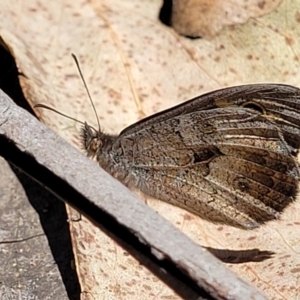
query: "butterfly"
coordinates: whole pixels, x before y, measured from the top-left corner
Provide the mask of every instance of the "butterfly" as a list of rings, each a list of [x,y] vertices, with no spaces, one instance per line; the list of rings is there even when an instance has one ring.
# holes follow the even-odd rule
[[[297,156],[300,143],[300,88],[281,84],[252,84],[225,88],[202,95],[181,104],[148,117],[126,128],[118,135],[105,134],[100,128],[96,130],[85,122],[81,134],[82,142],[88,156],[94,157],[102,168],[129,187],[137,188],[145,194],[185,209],[204,219],[245,229],[253,229],[270,220],[277,219],[284,208],[294,201],[298,193],[299,167]]]

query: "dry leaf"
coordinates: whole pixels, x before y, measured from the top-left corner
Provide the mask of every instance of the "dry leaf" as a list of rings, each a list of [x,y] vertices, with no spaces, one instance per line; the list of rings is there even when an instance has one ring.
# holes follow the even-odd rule
[[[107,132],[116,133],[140,118],[207,91],[230,85],[259,82],[280,82],[299,86],[300,79],[299,64],[299,41],[297,37],[300,30],[299,13],[300,1],[285,1],[275,10],[259,19],[252,19],[246,24],[232,28],[227,27],[213,40],[191,40],[178,36],[173,30],[162,25],[157,19],[161,1],[104,1],[100,2],[60,1],[31,1],[14,4],[1,0],[2,14],[0,21],[0,34],[15,56],[20,70],[26,75],[21,80],[28,99],[32,104],[45,103],[82,120],[86,120],[96,126],[95,118],[70,53],[74,52],[79,58],[83,72],[98,111],[102,126]],[[300,276],[299,244],[300,206],[299,201],[287,209],[279,222],[272,222],[257,230],[249,232],[208,223],[179,209],[157,201],[147,200],[149,204],[197,242],[211,247],[240,250],[257,248],[276,252],[272,258],[263,262],[232,265],[232,269],[261,290],[270,299],[297,299]],[[78,267],[85,299],[137,299],[152,297],[174,299],[178,297],[114,243],[84,220],[71,223]],[[75,145],[79,146],[78,135],[79,126],[51,112],[39,110],[42,119],[62,136]]]
[[[281,0],[271,1],[252,0],[252,1],[244,0],[246,1],[234,0],[227,1],[217,0],[178,0],[173,2],[173,6],[171,19],[172,27],[180,34],[187,36],[194,37],[213,38],[226,26],[246,23],[251,18],[255,18],[260,17],[267,13],[269,13],[277,7],[282,2]]]

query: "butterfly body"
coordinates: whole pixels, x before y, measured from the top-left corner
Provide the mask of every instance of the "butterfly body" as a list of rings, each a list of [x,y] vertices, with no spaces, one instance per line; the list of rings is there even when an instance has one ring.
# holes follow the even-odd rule
[[[183,208],[205,219],[218,223],[222,223],[246,229],[252,229],[269,220],[277,218],[282,210],[295,199],[298,193],[299,169],[296,155],[300,146],[300,90],[295,87],[273,84],[261,84],[227,88],[200,96],[177,106],[144,119],[124,129],[118,136],[106,134],[101,131],[96,131],[86,124],[82,132],[83,144],[89,156],[95,156],[100,166],[127,186],[137,188],[146,194]]]

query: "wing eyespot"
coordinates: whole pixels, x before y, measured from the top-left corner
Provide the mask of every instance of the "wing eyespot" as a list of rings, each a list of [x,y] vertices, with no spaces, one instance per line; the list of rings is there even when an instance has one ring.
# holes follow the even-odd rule
[[[244,108],[247,108],[255,111],[263,115],[264,115],[266,114],[266,110],[260,105],[254,102],[250,101],[245,103],[241,106]]]

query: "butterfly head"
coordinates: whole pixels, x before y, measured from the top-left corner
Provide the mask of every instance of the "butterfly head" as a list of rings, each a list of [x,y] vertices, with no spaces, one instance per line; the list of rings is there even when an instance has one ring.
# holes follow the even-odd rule
[[[103,144],[103,139],[102,141],[103,136],[102,132],[97,130],[90,126],[85,122],[83,127],[82,128],[81,135],[83,144],[83,148],[86,150],[88,158],[89,157],[93,157],[97,155],[97,153],[101,152]]]

